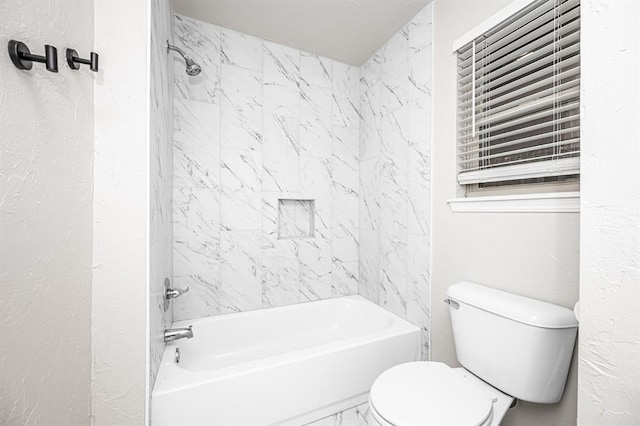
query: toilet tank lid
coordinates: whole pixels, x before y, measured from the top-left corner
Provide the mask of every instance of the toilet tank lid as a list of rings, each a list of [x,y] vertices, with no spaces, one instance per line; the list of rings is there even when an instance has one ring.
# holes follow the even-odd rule
[[[579,325],[572,310],[565,307],[522,296],[517,295],[470,282],[459,282],[448,287],[447,296],[452,299],[518,322],[542,328],[573,328]]]

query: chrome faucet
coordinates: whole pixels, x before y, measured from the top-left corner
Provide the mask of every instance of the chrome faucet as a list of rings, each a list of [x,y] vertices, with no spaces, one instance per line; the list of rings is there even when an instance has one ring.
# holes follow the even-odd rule
[[[189,292],[189,287],[183,289],[171,288],[171,280],[167,277],[164,281],[164,286],[165,290],[164,295],[164,300],[163,307],[165,312],[167,312],[169,308],[171,299],[178,297],[185,293]]]
[[[164,342],[166,343],[185,338],[192,338],[193,334],[192,325],[188,326],[190,327],[185,328],[165,329],[164,334]]]

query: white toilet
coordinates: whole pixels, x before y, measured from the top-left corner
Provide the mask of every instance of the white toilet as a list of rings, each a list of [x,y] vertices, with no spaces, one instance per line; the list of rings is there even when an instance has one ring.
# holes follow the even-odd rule
[[[515,398],[535,403],[554,403],[559,401],[564,389],[576,337],[578,324],[573,312],[567,308],[501,291],[469,282],[463,282],[449,286],[447,295],[457,356],[462,368],[452,368],[440,362],[413,362],[397,365],[382,373],[372,385],[369,398],[369,424],[386,426],[431,425],[499,425]]]

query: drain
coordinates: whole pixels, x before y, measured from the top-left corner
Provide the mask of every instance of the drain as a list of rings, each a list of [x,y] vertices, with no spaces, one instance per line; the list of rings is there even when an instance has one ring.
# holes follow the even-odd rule
[[[175,356],[174,358],[176,363],[179,363],[180,361],[180,355],[181,357],[180,349],[178,348],[176,348],[175,352]]]

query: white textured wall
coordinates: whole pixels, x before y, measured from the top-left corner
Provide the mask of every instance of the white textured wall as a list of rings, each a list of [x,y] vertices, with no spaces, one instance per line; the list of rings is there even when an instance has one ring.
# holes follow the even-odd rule
[[[638,127],[640,112],[640,35],[640,1],[582,0],[582,77],[581,256],[580,283],[581,321],[579,335],[579,354],[578,425],[640,425],[640,131]]]
[[[174,273],[176,286],[192,288],[189,293],[174,301],[174,319],[185,319],[282,305],[357,293],[358,261],[358,132],[359,68],[178,15],[176,19],[176,42],[202,66],[202,74],[196,77],[186,76],[183,60],[175,54],[174,238]],[[307,239],[278,239],[278,198],[315,198],[315,236]]]
[[[429,351],[429,289],[430,271],[431,138],[432,24],[432,5],[428,5],[411,20],[361,66],[361,95],[360,150],[359,233],[361,243],[359,247],[359,293],[422,328],[422,357],[427,360]]]
[[[92,413],[95,424],[143,424],[145,415],[145,389],[148,373],[145,363],[148,349],[146,320],[148,299],[149,225],[149,96],[149,17],[150,11],[148,2],[120,0],[95,0],[95,49],[101,56],[101,74],[95,85],[94,232],[92,315]]]
[[[431,360],[456,364],[456,360],[447,305],[442,302],[448,286],[460,280],[470,280],[519,294],[570,307],[577,301],[579,269],[579,215],[575,213],[543,213],[539,214],[511,213],[452,213],[445,201],[457,195],[456,167],[456,57],[452,50],[453,41],[508,4],[510,0],[435,0],[434,31],[434,74],[432,166],[432,263]],[[576,366],[574,361],[562,402],[552,405],[520,403],[506,415],[503,425],[568,425],[576,423]]]
[[[172,278],[173,229],[172,218],[173,146],[173,61],[167,51],[166,40],[173,41],[173,23],[172,2],[168,0],[153,0],[151,4],[150,75],[150,231],[150,247],[149,270],[150,284],[149,317],[150,356],[149,371],[150,377],[149,390],[153,388],[165,345],[163,338],[164,329],[169,328],[172,322],[171,309],[164,311],[164,278]]]
[[[89,418],[90,368],[91,258],[92,218],[93,82],[96,75],[85,67],[79,72],[70,70],[63,60],[65,47],[74,47],[84,58],[93,48],[93,3],[79,0],[46,0],[35,2],[4,0],[0,4],[0,239],[0,325],[3,331],[0,341],[0,423],[5,425],[42,424],[88,424]],[[10,39],[23,40],[34,54],[44,54],[44,43],[58,47],[59,73],[46,72],[44,64],[34,63],[32,71],[20,71],[13,66],[7,53],[7,44]]]

